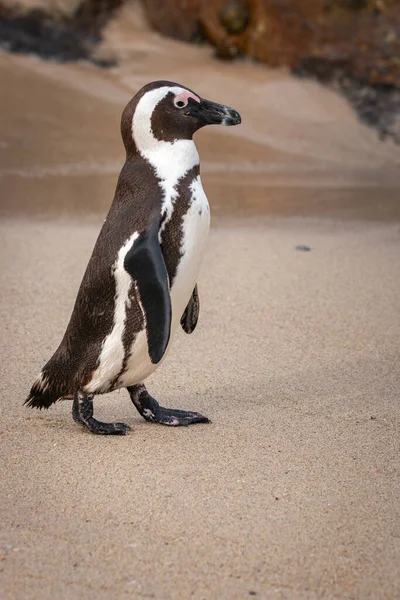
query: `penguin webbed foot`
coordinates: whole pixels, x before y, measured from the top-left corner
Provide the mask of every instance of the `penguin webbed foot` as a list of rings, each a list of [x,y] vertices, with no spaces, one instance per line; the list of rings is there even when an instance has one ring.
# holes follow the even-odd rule
[[[170,409],[160,406],[158,402],[148,393],[145,387],[142,385],[128,388],[132,401],[140,414],[147,421],[170,426],[187,426],[196,423],[211,423],[208,418],[196,412],[174,409]]]
[[[106,435],[126,435],[131,429],[127,424],[120,422],[106,423],[96,420],[93,416],[93,395],[86,395],[79,392],[75,392],[74,397],[72,411],[72,415],[75,422],[86,427],[91,433]]]
[[[131,429],[128,425],[122,422],[117,422],[107,423],[99,421],[93,418],[91,418],[84,422],[73,419],[78,423],[84,426],[92,433],[106,435],[126,435]]]
[[[146,420],[170,426],[187,426],[196,423],[209,423],[210,421],[207,417],[195,412],[182,410],[165,408],[158,405],[153,417],[148,418],[144,417]]]

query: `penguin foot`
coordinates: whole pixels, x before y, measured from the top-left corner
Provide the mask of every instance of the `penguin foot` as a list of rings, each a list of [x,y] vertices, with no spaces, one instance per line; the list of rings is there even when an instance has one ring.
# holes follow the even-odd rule
[[[148,393],[144,385],[140,385],[132,386],[127,388],[133,403],[141,415],[146,421],[159,423],[170,426],[187,426],[196,423],[209,423],[210,421],[207,417],[195,412],[173,409],[164,408]]]
[[[74,417],[74,420],[78,423],[84,426],[91,432],[96,434],[109,435],[125,435],[129,432],[131,428],[127,424],[120,422],[109,423],[101,422],[93,418],[89,419],[85,421],[79,420]]]
[[[112,423],[106,423],[98,421],[93,417],[93,395],[86,395],[78,391],[74,395],[72,411],[72,416],[75,422],[86,427],[93,433],[107,435],[125,435],[131,429],[127,424],[118,422]]]
[[[209,423],[210,421],[207,417],[195,412],[173,409],[169,409],[159,406],[157,402],[157,407],[150,409],[145,409],[146,414],[142,414],[146,420],[170,426],[187,426],[196,423]]]

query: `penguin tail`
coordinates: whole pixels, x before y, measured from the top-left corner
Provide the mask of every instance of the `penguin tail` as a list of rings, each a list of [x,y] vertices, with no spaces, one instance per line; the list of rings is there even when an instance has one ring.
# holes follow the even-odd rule
[[[70,391],[64,383],[50,374],[52,373],[45,366],[33,384],[29,394],[24,403],[28,407],[41,409],[43,408],[48,409],[52,404],[66,396],[68,396]]]

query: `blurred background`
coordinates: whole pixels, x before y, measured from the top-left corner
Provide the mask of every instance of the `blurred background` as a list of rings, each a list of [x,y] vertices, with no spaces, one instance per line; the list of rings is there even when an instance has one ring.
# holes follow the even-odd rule
[[[0,0],[0,399],[0,565],[2,600],[108,600],[116,598],[182,600],[241,600],[252,597],[271,600],[371,600],[400,598],[399,548],[400,230],[400,15],[398,0],[22,0]],[[204,188],[211,204],[212,230],[199,279],[200,323],[191,337],[179,331],[170,354],[148,383],[150,392],[165,406],[198,411],[211,417],[212,425],[172,429],[152,426],[137,415],[125,391],[95,398],[95,414],[101,421],[126,421],[134,431],[124,438],[86,435],[71,418],[71,402],[60,402],[49,411],[32,411],[22,405],[35,377],[62,339],[83,273],[111,201],[125,156],[119,129],[123,107],[144,84],[159,79],[179,82],[206,98],[232,106],[242,114],[239,127],[207,127],[196,134]]]
[[[131,0],[0,0],[0,119],[0,214],[103,215],[110,204],[124,155],[118,124],[124,104],[144,83],[162,78],[186,85],[204,97],[230,105],[240,111],[243,121],[241,128],[204,130],[196,136],[202,160],[203,181],[215,216],[244,216],[252,214],[342,215],[390,220],[397,211],[400,181],[400,8],[396,0]]]

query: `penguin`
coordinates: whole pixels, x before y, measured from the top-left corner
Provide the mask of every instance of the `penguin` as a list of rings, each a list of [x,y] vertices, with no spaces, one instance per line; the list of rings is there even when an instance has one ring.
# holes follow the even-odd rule
[[[193,138],[195,132],[206,125],[217,124],[232,126],[242,122],[239,113],[230,107],[207,100],[180,84],[166,81],[157,81],[145,85],[129,102],[122,113],[121,134],[126,151],[126,160],[119,175],[114,198],[95,245],[80,286],[69,323],[58,349],[41,370],[25,402],[30,407],[43,409],[64,398],[73,398],[72,414],[74,421],[96,434],[126,435],[130,428],[126,423],[106,423],[96,420],[93,415],[94,396],[126,387],[135,407],[146,421],[172,426],[210,422],[207,417],[195,412],[164,408],[147,391],[143,381],[152,374],[165,358],[173,336],[180,325],[187,334],[194,332],[199,316],[199,294],[196,282],[208,235],[210,219],[209,204],[201,183],[199,157]]]

